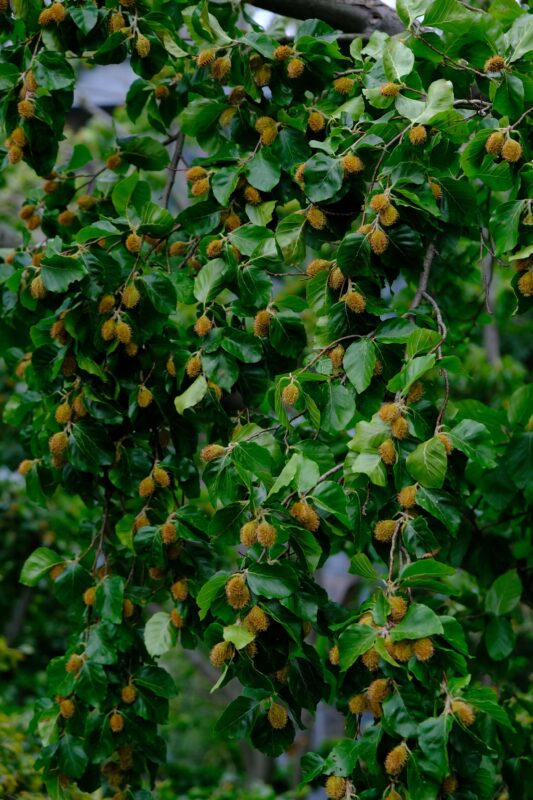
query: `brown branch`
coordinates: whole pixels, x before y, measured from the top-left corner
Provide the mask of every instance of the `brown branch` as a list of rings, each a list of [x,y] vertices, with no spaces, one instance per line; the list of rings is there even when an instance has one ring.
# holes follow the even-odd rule
[[[430,272],[432,264],[436,251],[436,250],[433,240],[429,245],[424,258],[423,269],[419,280],[419,284],[414,298],[410,306],[410,310],[414,310],[419,305],[422,298],[427,290]]]
[[[254,0],[253,5],[280,15],[303,20],[317,18],[346,33],[371,33],[376,30],[380,30],[392,35],[406,30],[394,10],[378,0],[293,0],[289,3],[284,0]]]
[[[173,187],[175,182],[178,164],[182,154],[185,138],[183,134],[180,132],[176,135],[175,146],[170,166],[169,167],[169,174],[162,200],[162,205],[164,208],[168,208]]]

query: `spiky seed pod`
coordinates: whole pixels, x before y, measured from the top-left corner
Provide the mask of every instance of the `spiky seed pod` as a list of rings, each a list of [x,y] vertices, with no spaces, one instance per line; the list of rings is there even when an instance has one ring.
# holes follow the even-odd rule
[[[129,342],[129,343],[125,345],[125,353],[130,357],[134,357],[137,353],[139,349],[139,345],[138,344],[133,342]]]
[[[149,55],[151,47],[151,44],[148,38],[142,35],[139,35],[136,40],[135,45],[135,49],[140,58],[143,59]]]
[[[388,247],[389,241],[388,237],[385,232],[380,229],[375,229],[370,233],[368,237],[372,251],[377,255],[380,255],[384,253]]]
[[[332,363],[333,368],[337,370],[341,368],[343,364],[343,360],[345,353],[345,348],[340,344],[330,350],[327,354],[330,359]]]
[[[274,59],[279,61],[283,61],[288,60],[292,56],[293,52],[293,48],[287,45],[279,45],[274,51]]]
[[[10,134],[10,138],[11,142],[21,148],[24,148],[28,142],[26,134],[24,130],[20,127],[16,127]]]
[[[453,700],[451,705],[453,713],[458,717],[465,726],[470,727],[475,721],[475,712],[473,707],[468,703],[459,699]]]
[[[229,579],[225,586],[225,592],[228,603],[231,607],[238,610],[244,608],[250,601],[250,592],[246,584],[246,581],[244,576],[240,574],[236,574]]]
[[[373,672],[377,671],[379,667],[380,657],[378,651],[374,648],[370,648],[367,652],[362,655],[361,660],[364,665],[369,671]]]
[[[174,523],[167,521],[161,527],[161,537],[164,544],[167,545],[174,543],[177,537],[177,531],[176,526]]]
[[[218,120],[221,127],[228,127],[236,113],[236,108],[231,107],[224,110],[220,115]]]
[[[149,526],[151,524],[149,519],[145,513],[141,513],[141,514],[137,516],[134,522],[132,528],[134,534],[143,527]],[[155,489],[155,484],[154,487]]]
[[[72,405],[73,410],[77,418],[82,418],[86,416],[88,412],[86,407],[84,403],[83,395],[79,393],[74,399]]]
[[[244,651],[249,658],[253,659],[257,656],[258,652],[258,647],[256,642],[252,640],[244,649]]]
[[[132,339],[132,330],[130,325],[121,320],[116,323],[116,336],[122,344],[128,344]]]
[[[211,259],[218,257],[221,253],[223,249],[223,244],[224,246],[223,240],[219,239],[215,239],[210,242],[207,246],[206,251],[207,256]]]
[[[326,780],[325,789],[327,797],[333,800],[341,800],[345,797],[347,789],[347,782],[346,778],[334,775],[330,775]]]
[[[409,426],[407,420],[403,417],[399,417],[391,423],[391,432],[393,437],[397,439],[403,439],[407,437],[409,433]]]
[[[286,406],[291,406],[295,404],[299,398],[300,394],[299,388],[297,384],[291,382],[283,389],[281,398],[282,402]]]
[[[386,800],[402,800],[402,797],[393,787],[387,795]]]
[[[260,136],[261,143],[266,146],[270,146],[276,139],[278,134],[278,130],[277,125],[264,129],[261,133]]]
[[[412,385],[409,391],[406,399],[407,403],[411,404],[419,401],[423,397],[424,393],[424,384],[420,381],[415,381]]]
[[[72,654],[69,658],[65,666],[65,671],[70,674],[76,673],[80,670],[84,663],[84,660],[82,656],[77,654]]]
[[[244,625],[253,633],[260,633],[266,631],[270,624],[270,619],[266,613],[258,606],[254,606],[246,616],[243,621]]]
[[[406,745],[403,743],[394,748],[387,754],[384,765],[387,773],[392,776],[396,776],[400,774],[407,762],[409,753]]]
[[[72,407],[66,402],[61,404],[56,408],[54,416],[56,421],[60,424],[64,425],[69,422],[72,416]]]
[[[230,212],[232,213],[228,214],[224,221],[224,226],[226,230],[231,231],[235,230],[241,226],[242,222],[239,216],[234,212]]]
[[[166,489],[171,483],[171,478],[168,472],[160,466],[156,466],[152,472],[152,476],[155,480],[156,484]]]
[[[379,193],[374,195],[371,199],[369,204],[371,209],[378,213],[383,211],[390,206],[390,200],[388,195],[384,193]]]
[[[69,210],[65,210],[58,215],[58,223],[63,226],[67,227],[71,226],[74,222],[76,218],[75,213]]]
[[[399,595],[392,595],[387,598],[390,608],[389,614],[393,622],[397,623],[404,617],[407,611],[408,607],[407,601],[403,597]]]
[[[240,542],[245,546],[250,547],[254,545],[257,541],[257,530],[258,524],[254,519],[243,524],[240,530]]]
[[[22,160],[23,156],[23,150],[16,145],[12,145],[8,151],[8,160],[10,164],[14,165],[18,163]]]
[[[297,58],[293,58],[288,62],[287,69],[287,74],[290,79],[294,80],[300,77],[303,73],[305,68],[305,64],[301,59]]]
[[[349,309],[354,313],[359,314],[364,312],[366,308],[366,300],[362,294],[356,291],[352,291],[341,296],[340,300],[344,302]]]
[[[244,190],[243,195],[245,200],[250,204],[255,206],[262,202],[262,198],[260,192],[255,188],[251,186],[247,186]]]
[[[312,206],[306,210],[306,218],[309,223],[311,227],[317,230],[322,230],[326,227],[327,221],[326,215],[324,213],[318,206]]]
[[[265,521],[258,524],[256,532],[258,542],[265,548],[270,548],[275,544],[277,537],[277,533],[275,527],[271,524]]]
[[[124,720],[123,715],[116,711],[111,714],[109,721],[109,727],[113,733],[117,733],[121,732],[124,728]]]
[[[191,187],[191,194],[196,197],[206,194],[209,190],[210,187],[209,178],[204,178],[194,182]]]
[[[202,68],[206,67],[210,65],[214,62],[216,55],[216,50],[212,49],[205,49],[198,54],[196,58],[197,67]]]
[[[42,26],[47,26],[52,23],[52,21],[49,6],[48,8],[43,9],[39,15],[38,20],[38,24]]]
[[[146,408],[152,403],[153,399],[153,395],[151,391],[145,386],[140,386],[137,393],[137,404],[142,408]]]
[[[210,652],[209,660],[214,667],[220,668],[223,667],[226,662],[231,659],[234,653],[234,646],[229,642],[221,642],[214,645]]]
[[[203,448],[200,454],[200,458],[204,463],[208,463],[212,461],[225,455],[227,449],[221,445],[217,444],[209,444]]]
[[[115,299],[113,295],[109,294],[103,296],[99,302],[98,307],[98,314],[106,314],[112,311],[114,307],[115,303]]]
[[[276,730],[282,730],[287,726],[288,720],[288,715],[286,709],[281,705],[273,702],[268,711],[267,716],[268,721],[272,728]]]
[[[377,377],[383,373],[383,366],[382,362],[378,359],[377,358],[374,368],[373,373],[373,377]]]
[[[397,525],[396,521],[392,519],[388,519],[384,520],[381,520],[377,522],[374,528],[374,537],[381,542],[390,542],[392,539],[396,529]]]
[[[416,504],[416,499],[417,489],[416,485],[410,485],[401,489],[398,495],[398,501],[400,505],[404,508],[413,508]]]
[[[229,56],[223,56],[216,58],[211,67],[211,72],[215,80],[222,81],[228,74],[231,70],[231,60]]]
[[[272,74],[271,67],[267,64],[261,64],[258,68],[254,73],[254,81],[259,88],[266,86],[270,84]]]
[[[446,794],[453,794],[457,790],[459,786],[459,782],[457,778],[454,774],[449,774],[451,775],[446,776],[442,784],[442,791]]]
[[[86,589],[82,597],[83,601],[86,606],[90,607],[94,606],[96,598],[96,587],[93,586]]]
[[[290,510],[290,514],[304,527],[313,532],[316,532],[320,526],[320,519],[316,511],[304,500],[300,500],[293,504]]]
[[[314,132],[318,132],[324,129],[326,123],[326,119],[322,113],[316,110],[310,112],[307,122],[308,127]]]
[[[500,155],[505,141],[505,137],[502,131],[497,130],[492,133],[487,139],[485,144],[485,148],[486,152],[494,156]]]
[[[170,355],[167,360],[165,366],[167,372],[170,377],[176,377],[177,372],[173,357],[174,356]]]
[[[152,580],[157,581],[162,581],[165,577],[165,570],[161,568],[157,567],[151,567],[148,571],[149,576]]]
[[[77,368],[77,363],[75,358],[72,353],[67,353],[64,359],[62,367],[62,373],[66,376],[73,375]]]
[[[128,284],[123,290],[121,295],[122,303],[127,309],[132,309],[136,307],[140,301],[141,296],[139,291],[134,284]]]
[[[59,188],[59,184],[56,180],[48,179],[43,185],[43,191],[47,194],[52,194],[56,192]]]
[[[272,314],[269,310],[264,309],[256,313],[253,324],[253,331],[255,336],[262,338],[266,337],[269,331]]]
[[[74,702],[70,699],[64,699],[59,703],[60,715],[65,719],[69,719],[75,714],[76,708]]]
[[[52,435],[49,440],[49,450],[52,455],[58,456],[64,454],[68,446],[68,436],[65,431],[61,431]]]
[[[207,172],[204,167],[200,166],[192,166],[186,171],[185,176],[187,181],[193,183],[199,180],[203,179],[207,176]]]
[[[379,216],[380,224],[386,227],[389,227],[397,223],[400,217],[398,210],[394,206],[390,205],[380,213]]]
[[[339,267],[334,267],[331,271],[328,280],[328,285],[332,290],[336,291],[340,290],[346,279],[344,275]]]
[[[319,273],[327,270],[331,267],[331,262],[325,259],[317,258],[308,263],[306,269],[306,273],[309,277],[313,277]]]
[[[106,167],[111,170],[117,169],[122,163],[122,157],[118,154],[112,154],[107,158],[106,163]]]
[[[41,261],[44,256],[44,252],[34,252],[33,256],[32,257],[32,265],[37,267],[40,266]]]
[[[382,404],[378,413],[379,417],[385,422],[391,422],[397,419],[401,414],[401,407],[396,403],[389,403],[391,402]]]
[[[368,705],[366,696],[363,692],[363,694],[358,694],[351,697],[348,702],[348,708],[352,714],[359,714],[363,713],[368,710]]]
[[[521,144],[517,141],[510,138],[507,138],[501,150],[501,154],[502,158],[508,162],[512,163],[516,163],[521,159],[523,151]]]
[[[24,459],[19,465],[17,471],[23,477],[27,475],[30,471],[34,465],[35,461],[30,459]]]
[[[102,325],[100,329],[100,335],[104,341],[110,341],[116,337],[116,324],[113,318],[105,321]]]
[[[200,355],[192,355],[188,360],[185,367],[186,373],[188,377],[193,378],[197,377],[202,371],[202,361]]]
[[[41,223],[41,217],[37,214],[30,217],[27,221],[26,225],[28,229],[28,230],[32,231],[39,227]]]
[[[403,85],[392,82],[387,82],[382,84],[380,88],[380,94],[385,97],[396,97],[399,93]]]
[[[502,71],[505,67],[505,59],[500,55],[495,55],[490,57],[485,61],[484,68],[484,72],[497,72]]]
[[[424,145],[427,140],[427,132],[426,128],[422,125],[415,125],[409,132],[409,139],[410,143],[414,146],[420,146]]]
[[[343,95],[348,95],[352,90],[355,84],[354,80],[348,77],[340,77],[333,82],[333,86],[334,90]]]
[[[533,296],[533,272],[530,271],[526,272],[518,279],[517,284],[518,291],[525,297],[529,297]]]
[[[390,684],[388,679],[384,678],[380,678],[373,681],[368,688],[366,694],[369,703],[382,703],[390,693]]]
[[[123,14],[119,11],[112,13],[109,18],[108,27],[110,33],[114,33],[119,31],[126,26],[126,22]]]
[[[137,691],[133,685],[129,684],[130,685],[124,686],[121,690],[121,697],[124,703],[129,704],[133,704],[137,697]]]
[[[294,179],[299,185],[303,187],[305,180],[305,162],[299,164],[296,168],[294,175]]]
[[[135,254],[141,251],[142,243],[142,239],[139,235],[132,231],[127,237],[125,241],[125,245],[127,250],[131,253]]]
[[[342,159],[342,164],[345,174],[361,174],[364,170],[364,163],[359,156],[351,153],[347,153]]]
[[[177,581],[172,585],[170,590],[173,597],[176,601],[182,602],[186,600],[188,596],[189,592],[188,587],[188,580],[184,578]]]
[[[174,608],[171,612],[170,617],[171,624],[177,629],[182,629],[185,625],[185,620],[183,616]]]
[[[35,105],[31,100],[27,99],[23,99],[18,103],[17,107],[18,113],[22,118],[27,119],[31,119],[35,114]]]
[[[202,337],[206,336],[213,327],[214,324],[212,319],[211,319],[204,314],[200,317],[199,317],[194,326],[194,330],[197,335]]]
[[[57,564],[53,566],[49,573],[51,580],[55,582],[59,576],[63,573],[65,569],[65,565],[63,564]]]
[[[140,481],[138,489],[139,496],[143,498],[151,496],[155,490],[156,486],[155,482],[151,476],[149,476]]]
[[[340,659],[340,655],[338,645],[334,644],[328,652],[328,659],[331,665],[338,666]]]
[[[269,128],[277,127],[277,123],[272,117],[266,116],[260,116],[256,121],[254,126],[256,131],[260,133]]]
[[[433,180],[429,180],[429,187],[436,201],[439,201],[443,195],[443,191],[441,185]]]
[[[447,454],[449,455],[454,451],[454,446],[451,438],[448,434],[442,433],[437,433],[437,437],[443,444]]]
[[[383,462],[387,465],[393,465],[396,461],[397,456],[395,447],[393,442],[391,439],[387,439],[379,446],[378,451],[381,458]]]
[[[170,94],[170,91],[167,85],[161,84],[156,87],[154,93],[157,100],[163,100],[168,98]]]
[[[123,616],[127,619],[131,618],[135,611],[135,607],[133,603],[128,597],[123,600]]]
[[[434,652],[434,646],[430,638],[423,638],[414,642],[413,647],[414,654],[417,660],[423,662],[427,661],[433,656]]]
[[[39,300],[44,299],[47,293],[47,291],[41,276],[39,275],[34,277],[30,283],[30,291],[31,295],[34,299]]]

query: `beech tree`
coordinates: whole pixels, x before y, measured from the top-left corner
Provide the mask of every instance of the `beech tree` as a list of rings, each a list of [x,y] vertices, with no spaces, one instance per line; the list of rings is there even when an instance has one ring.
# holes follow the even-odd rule
[[[305,753],[301,778],[336,799],[527,798],[530,784],[528,664],[516,633],[529,618],[524,587],[530,566],[533,441],[533,385],[527,383],[527,345],[506,345],[514,363],[513,380],[490,384],[477,370],[484,330],[496,320],[516,344],[530,317],[533,293],[532,16],[513,0],[499,0],[483,11],[455,0],[398,0],[397,14],[378,5],[262,2],[261,7],[302,16],[293,36],[272,36],[256,23],[249,7],[227,2],[72,0],[44,5],[39,0],[1,0],[0,90],[7,185],[24,161],[36,176],[13,224],[21,242],[0,265],[2,356],[14,379],[4,417],[28,452],[20,467],[29,500],[45,508],[58,487],[82,500],[83,515],[22,563],[21,583],[49,593],[71,611],[67,652],[47,664],[49,697],[38,702],[34,724],[43,742],[39,761],[50,797],[63,798],[70,784],[120,800],[147,800],[166,751],[159,729],[177,687],[157,659],[171,649],[199,649],[221,673],[215,689],[233,680],[243,688],[216,723],[220,737],[246,739],[270,757],[285,753],[321,700],[345,715],[345,737],[328,753]],[[70,146],[65,123],[82,65],[110,65],[128,60],[137,76],[126,95],[129,130],[117,134],[103,161],[85,145]],[[317,580],[317,570],[338,551],[346,554],[363,602],[333,602]],[[175,177],[185,169],[190,197],[177,208]],[[196,144],[193,163],[185,162],[186,142]]]

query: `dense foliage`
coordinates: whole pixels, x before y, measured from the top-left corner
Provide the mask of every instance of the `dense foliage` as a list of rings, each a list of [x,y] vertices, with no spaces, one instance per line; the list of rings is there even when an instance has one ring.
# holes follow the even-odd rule
[[[165,755],[165,740],[157,733],[177,688],[157,658],[173,648],[202,648],[220,671],[219,687],[237,679],[243,688],[216,724],[219,737],[248,739],[267,755],[280,756],[322,699],[346,715],[346,737],[328,754],[305,754],[303,780],[326,787],[329,798],[526,798],[531,751],[526,732],[533,704],[526,694],[527,650],[517,631],[530,620],[523,589],[530,566],[533,445],[533,391],[513,314],[526,321],[533,297],[533,231],[531,141],[533,21],[513,0],[500,0],[483,13],[453,0],[399,0],[398,11],[407,31],[393,38],[379,32],[344,49],[334,30],[313,19],[299,25],[294,39],[279,41],[262,31],[236,3],[53,2],[2,0],[0,84],[6,164],[27,163],[39,177],[19,210],[21,243],[0,265],[2,355],[15,380],[4,414],[27,452],[20,467],[30,500],[45,506],[58,489],[81,499],[84,507],[24,561],[22,584],[41,587],[67,609],[71,631],[67,651],[48,664],[48,699],[39,701],[34,724],[44,744],[39,760],[50,796],[60,798],[71,781],[87,792],[102,786],[106,797],[145,799]],[[137,77],[126,96],[132,135],[119,135],[101,164],[86,145],[59,149],[80,63],[106,66],[129,58]],[[493,310],[508,330],[512,365],[501,380],[475,366],[482,329]],[[346,552],[362,600],[330,600],[316,575],[329,555]],[[176,171],[186,167],[191,203],[176,214],[172,192]],[[201,152],[192,165],[182,160],[191,139]]]

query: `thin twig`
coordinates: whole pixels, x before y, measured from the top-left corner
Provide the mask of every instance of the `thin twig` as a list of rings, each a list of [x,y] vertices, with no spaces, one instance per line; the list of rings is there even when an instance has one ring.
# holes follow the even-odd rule
[[[416,293],[410,306],[410,310],[414,310],[419,305],[422,298],[427,290],[430,272],[432,264],[436,251],[434,241],[431,241],[426,252],[423,263],[423,268]]]
[[[169,167],[169,173],[162,200],[162,205],[164,208],[168,208],[172,191],[175,181],[178,164],[182,154],[185,138],[183,133],[179,132],[176,137],[174,150],[170,166]]]

